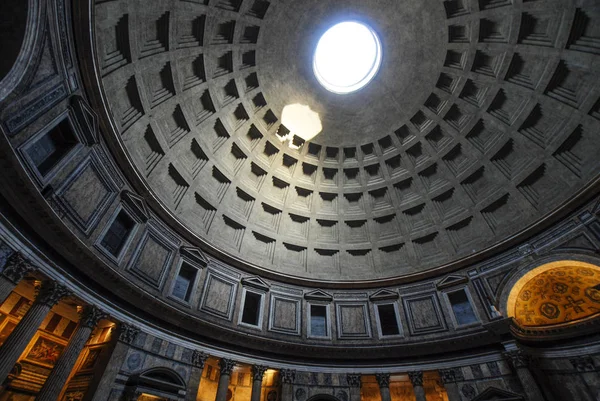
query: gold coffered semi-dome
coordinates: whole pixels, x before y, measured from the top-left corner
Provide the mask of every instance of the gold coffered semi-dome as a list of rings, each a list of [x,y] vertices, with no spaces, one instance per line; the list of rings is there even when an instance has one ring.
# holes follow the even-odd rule
[[[280,401],[520,400],[595,400],[600,366],[600,199],[597,192],[600,173],[600,7],[594,0],[166,0],[6,0],[0,7],[0,46],[5,56],[0,66],[0,338],[0,399],[77,400]],[[352,28],[322,55],[333,27]],[[333,76],[321,60],[347,60]]]

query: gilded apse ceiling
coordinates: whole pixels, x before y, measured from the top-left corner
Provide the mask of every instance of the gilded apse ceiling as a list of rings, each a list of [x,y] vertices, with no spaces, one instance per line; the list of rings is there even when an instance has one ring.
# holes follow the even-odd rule
[[[600,270],[593,268],[565,263],[565,266],[554,268],[543,272],[530,279],[522,286],[515,300],[514,313],[515,318],[521,325],[530,326],[550,325],[570,322],[600,313]]]
[[[121,168],[132,170],[171,218],[170,225],[234,260],[279,274],[313,280],[347,281],[400,277],[446,266],[505,242],[554,211],[597,178],[600,146],[598,131],[600,120],[598,53],[598,7],[593,1],[429,0],[390,1],[240,0],[150,1],[116,0],[95,2],[95,27],[97,68],[113,125],[113,133],[125,155]],[[312,54],[322,32],[343,19],[366,22],[380,36],[383,56],[379,72],[365,88],[347,95],[332,94],[319,85],[312,71]],[[284,106],[302,104],[318,115],[323,131],[307,142],[281,123]]]

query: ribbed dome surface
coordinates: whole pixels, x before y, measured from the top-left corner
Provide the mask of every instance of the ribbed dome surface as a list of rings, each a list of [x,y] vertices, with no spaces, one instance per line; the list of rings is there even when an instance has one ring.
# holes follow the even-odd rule
[[[548,214],[591,181],[598,172],[600,106],[598,102],[598,8],[592,2],[483,0],[403,1],[230,0],[146,2],[130,0],[98,2],[95,10],[97,57],[115,125],[132,164],[181,225],[224,252],[265,269],[310,279],[357,280],[403,276],[448,264],[505,241]],[[312,55],[318,38],[329,26],[346,19],[365,21],[381,36],[383,55],[382,67],[372,82],[360,91],[343,97],[324,90],[312,75]],[[305,104],[320,115],[324,131],[309,142],[280,140],[287,130],[280,122],[283,107],[290,104]]]

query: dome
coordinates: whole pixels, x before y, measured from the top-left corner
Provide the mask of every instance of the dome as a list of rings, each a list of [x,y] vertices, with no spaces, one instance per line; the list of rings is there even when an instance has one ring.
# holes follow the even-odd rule
[[[7,0],[0,7],[0,48],[5,50],[0,73],[0,343],[0,399],[87,400],[109,395],[109,399],[201,401],[420,401],[596,399],[592,376],[600,364],[598,337],[600,290],[600,157],[599,8],[593,1],[433,0],[345,0],[87,0],[73,1]]]
[[[318,41],[313,58],[313,71],[320,84],[330,91],[339,94],[347,94],[360,89],[368,84],[378,71],[381,63],[381,44],[377,35],[370,27],[355,21],[343,21],[329,28]]]
[[[137,182],[153,199],[160,214],[185,238],[252,271],[306,283],[386,281],[450,270],[498,250],[532,230],[594,179],[597,169],[593,162],[596,143],[580,115],[567,112],[591,95],[593,66],[536,50],[558,43],[563,12],[546,13],[524,12],[522,24],[505,17],[513,7],[481,7],[462,16],[447,3],[416,1],[390,13],[388,1],[348,1],[341,10],[320,0],[270,4],[264,14],[256,15],[253,2],[246,11],[218,2],[207,6],[183,1],[138,15],[129,3],[106,2],[97,7],[95,46],[106,115],[112,122],[109,132]],[[341,96],[322,87],[312,65],[320,38],[342,20],[366,23],[380,37],[382,58],[379,71],[363,89]],[[305,128],[282,120],[283,109],[301,106],[312,112],[318,128],[303,136]],[[569,77],[580,77],[576,86],[568,86]],[[582,152],[570,157],[571,144]]]

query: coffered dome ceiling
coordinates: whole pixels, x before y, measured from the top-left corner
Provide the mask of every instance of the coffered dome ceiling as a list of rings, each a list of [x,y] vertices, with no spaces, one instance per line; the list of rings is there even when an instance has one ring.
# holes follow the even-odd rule
[[[95,11],[96,59],[118,149],[123,169],[135,170],[140,184],[160,201],[153,203],[178,231],[218,253],[251,267],[313,280],[366,280],[399,277],[445,267],[500,245],[547,217],[596,178],[598,167],[600,109],[597,65],[599,13],[595,2],[483,0],[330,1],[314,0],[211,0],[146,2],[133,0],[97,1]],[[319,85],[312,72],[312,54],[322,32],[341,20],[361,20],[373,28],[381,39],[383,59],[380,71],[365,88],[347,95],[332,94]],[[318,114],[323,131],[308,142],[289,132],[281,120],[283,107],[296,104],[307,106]]]

